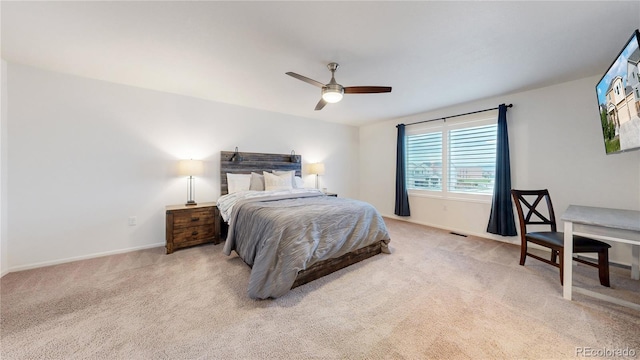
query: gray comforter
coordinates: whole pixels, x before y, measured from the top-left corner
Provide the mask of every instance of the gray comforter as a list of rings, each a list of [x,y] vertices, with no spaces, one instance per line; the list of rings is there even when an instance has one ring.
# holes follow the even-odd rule
[[[288,292],[293,284],[299,271],[304,270],[318,261],[338,257],[355,250],[383,240],[382,252],[388,253],[389,234],[381,216],[374,207],[367,203],[355,200],[323,196],[316,194],[292,194],[239,200],[234,206],[229,219],[229,230],[223,253],[229,255],[233,250],[252,268],[249,282],[248,293],[250,297],[262,299],[281,296]]]

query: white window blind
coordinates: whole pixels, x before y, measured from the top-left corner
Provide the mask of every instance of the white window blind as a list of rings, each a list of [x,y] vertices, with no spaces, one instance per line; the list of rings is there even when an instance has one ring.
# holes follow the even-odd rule
[[[406,157],[406,173],[407,189],[413,189],[442,190],[442,130],[433,132],[407,136]]]
[[[453,192],[483,193],[492,194],[495,175],[496,143],[497,136],[496,132],[496,124],[449,130],[448,173],[448,191]]]
[[[422,128],[415,128],[408,130],[406,138],[405,159],[406,163],[405,172],[407,189],[416,193],[423,192],[434,195],[451,193],[457,196],[469,196],[492,195],[494,185],[497,136],[496,116],[484,116],[432,124]]]

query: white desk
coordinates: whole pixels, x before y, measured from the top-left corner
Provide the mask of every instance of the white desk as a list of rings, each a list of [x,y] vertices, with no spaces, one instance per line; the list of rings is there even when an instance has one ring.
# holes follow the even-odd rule
[[[572,286],[573,254],[573,234],[596,239],[632,244],[632,268],[631,275],[633,279],[638,280],[640,276],[640,211],[612,209],[570,205],[561,218],[564,222],[564,264],[563,295],[565,299],[571,300],[573,291],[635,309],[640,311],[640,305],[584,289]],[[578,224],[581,228],[574,232],[574,224]]]

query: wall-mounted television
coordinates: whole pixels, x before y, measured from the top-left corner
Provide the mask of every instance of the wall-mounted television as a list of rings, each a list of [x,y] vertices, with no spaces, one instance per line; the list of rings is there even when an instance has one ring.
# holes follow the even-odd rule
[[[640,76],[639,72],[640,52],[640,32],[636,29],[599,82],[596,87],[602,131],[606,153],[611,154],[640,149]]]

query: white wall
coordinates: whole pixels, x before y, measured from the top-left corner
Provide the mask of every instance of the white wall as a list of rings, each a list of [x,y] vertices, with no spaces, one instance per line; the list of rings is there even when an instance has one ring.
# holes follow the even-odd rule
[[[433,112],[360,127],[360,198],[373,204],[385,215],[394,217],[395,181],[396,125],[495,107],[502,103],[513,103],[507,114],[509,134],[512,178],[512,187],[525,189],[546,188],[550,191],[558,220],[569,204],[640,210],[640,151],[606,156],[601,134],[595,88],[599,77],[591,77],[536,90],[459,105]],[[410,196],[411,217],[406,220],[451,230],[519,244],[519,239],[515,237],[500,237],[485,232],[490,211],[490,202],[468,202]],[[611,260],[626,264],[630,264],[630,245],[615,244],[610,253]]]
[[[1,163],[0,222],[0,269],[1,273],[78,259],[164,244],[164,205],[184,203],[187,181],[174,175],[177,159],[193,157],[206,160],[206,175],[196,180],[196,201],[215,201],[219,194],[219,152],[239,146],[241,151],[287,153],[294,149],[306,163],[324,161],[328,172],[320,180],[322,186],[343,196],[360,198],[373,204],[385,215],[393,217],[395,178],[395,125],[491,107],[504,102],[515,104],[508,112],[513,186],[519,188],[549,188],[559,217],[569,203],[640,210],[640,151],[606,156],[601,139],[594,86],[599,78],[593,77],[536,90],[461,105],[432,112],[357,128],[251,109],[54,73],[2,61],[2,126],[0,130]],[[485,232],[490,203],[411,197],[412,221],[465,233],[518,243],[517,238],[502,238]],[[612,260],[629,264],[629,247],[616,245],[611,254]],[[128,216],[138,216],[138,226],[127,226]],[[314,186],[314,177],[304,177],[308,186]]]
[[[0,110],[0,194],[0,277],[9,272],[8,253],[8,241],[6,221],[7,217],[6,198],[7,170],[6,172],[7,136],[7,63],[1,59],[1,73],[0,78],[1,88],[0,93],[1,97]]]
[[[11,271],[140,248],[165,245],[164,205],[185,203],[187,196],[187,179],[175,176],[177,160],[185,158],[206,160],[204,176],[196,179],[196,202],[215,201],[219,195],[219,153],[238,146],[241,152],[290,153],[292,149],[303,158],[303,163],[325,161],[326,175],[320,178],[321,186],[342,196],[353,197],[357,195],[358,134],[357,128],[252,109],[55,73],[9,62],[7,69],[8,98],[2,105],[9,104],[7,125],[8,143],[3,139],[2,171],[7,189],[1,201],[8,211],[8,221],[2,225],[9,251],[6,266]],[[315,186],[315,177],[309,175],[304,177],[307,186]],[[128,216],[137,216],[138,226],[128,226]]]

